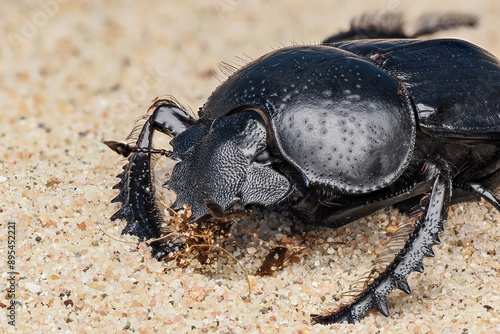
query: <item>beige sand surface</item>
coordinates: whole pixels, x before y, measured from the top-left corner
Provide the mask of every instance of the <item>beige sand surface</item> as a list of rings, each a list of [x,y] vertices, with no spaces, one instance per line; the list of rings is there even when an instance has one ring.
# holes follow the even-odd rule
[[[423,11],[460,10],[481,15],[481,25],[475,30],[462,29],[438,34],[468,39],[500,56],[500,1],[455,1],[368,0],[364,1],[243,1],[239,0],[181,1],[96,1],[2,1],[0,64],[0,304],[0,331],[14,332],[14,328],[8,325],[9,287],[7,234],[9,221],[16,224],[16,328],[18,332],[43,333],[135,332],[144,333],[331,333],[500,333],[500,231],[500,214],[482,201],[453,207],[441,238],[442,244],[434,248],[437,257],[425,260],[425,273],[410,275],[411,296],[395,290],[390,296],[390,318],[372,312],[358,325],[311,326],[308,318],[359,278],[382,249],[388,233],[403,217],[386,210],[338,230],[316,229],[318,245],[312,246],[300,256],[302,262],[292,264],[272,277],[250,277],[252,296],[248,296],[247,278],[238,264],[223,259],[218,272],[200,270],[196,262],[184,270],[152,260],[147,246],[136,246],[132,238],[119,236],[124,224],[108,220],[119,206],[108,203],[116,194],[112,187],[121,168],[118,158],[100,142],[105,139],[125,139],[137,118],[145,113],[152,98],[170,93],[196,110],[219,83],[211,74],[220,61],[233,62],[238,55],[255,57],[286,44],[318,42],[330,33],[347,28],[351,17],[370,10],[400,10],[412,24]],[[280,239],[285,235],[299,241],[287,218],[268,214],[248,218],[242,225],[267,240]],[[267,252],[255,239],[235,230],[237,244],[231,248],[243,267],[252,275]],[[99,229],[99,225],[109,235],[128,242],[112,240]]]

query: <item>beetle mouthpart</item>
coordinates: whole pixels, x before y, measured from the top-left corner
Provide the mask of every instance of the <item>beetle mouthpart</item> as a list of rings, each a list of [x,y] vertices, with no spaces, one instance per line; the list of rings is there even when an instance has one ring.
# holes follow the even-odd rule
[[[216,202],[211,200],[205,200],[204,202],[212,218],[217,220],[221,220],[235,218],[242,218],[253,211],[245,208],[238,204],[233,205],[231,209],[226,210]]]

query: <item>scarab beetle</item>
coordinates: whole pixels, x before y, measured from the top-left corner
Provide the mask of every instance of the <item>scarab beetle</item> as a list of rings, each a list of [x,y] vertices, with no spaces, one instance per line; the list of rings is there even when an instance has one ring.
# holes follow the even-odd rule
[[[306,223],[338,227],[377,210],[392,205],[420,206],[421,214],[405,245],[392,262],[372,283],[349,304],[329,314],[312,316],[313,323],[358,322],[369,308],[375,308],[388,317],[387,295],[396,288],[410,294],[407,278],[412,271],[423,272],[422,259],[433,255],[432,246],[437,245],[451,203],[483,197],[499,210],[500,202],[492,192],[499,184],[500,156],[500,61],[485,50],[466,41],[454,39],[421,40],[413,39],[387,39],[391,37],[403,37],[398,29],[380,30],[378,35],[386,39],[359,39],[360,26],[349,32],[333,36],[318,45],[284,47],[269,53],[239,69],[217,88],[199,111],[199,119],[192,118],[174,99],[157,100],[151,108],[152,112],[134,144],[106,141],[108,146],[129,159],[115,188],[121,191],[113,201],[122,203],[112,219],[124,218],[128,222],[123,232],[135,235],[144,240],[160,237],[159,222],[160,213],[155,200],[151,171],[153,154],[161,154],[177,162],[168,181],[163,185],[175,192],[177,197],[171,208],[177,211],[187,204],[192,209],[191,221],[196,221],[210,215],[206,203],[216,203],[224,210],[255,204],[270,207],[286,206]],[[152,148],[154,131],[160,131],[171,137],[172,151]],[[181,246],[153,242],[153,253],[159,258]]]

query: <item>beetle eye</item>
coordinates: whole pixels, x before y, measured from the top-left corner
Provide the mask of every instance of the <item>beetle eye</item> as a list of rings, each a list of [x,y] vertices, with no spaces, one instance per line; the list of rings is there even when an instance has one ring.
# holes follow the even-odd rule
[[[263,164],[269,162],[269,161],[271,157],[268,150],[265,149],[256,154],[257,155],[253,158],[255,162]]]

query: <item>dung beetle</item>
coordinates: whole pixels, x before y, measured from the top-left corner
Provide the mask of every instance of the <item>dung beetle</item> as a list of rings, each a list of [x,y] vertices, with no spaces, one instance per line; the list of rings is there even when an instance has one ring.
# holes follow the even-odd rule
[[[121,203],[121,207],[110,219],[124,218],[127,224],[123,231],[146,240],[160,237],[161,214],[155,195],[152,171],[155,153],[176,160],[170,179],[163,185],[177,193],[171,209],[177,211],[185,206],[191,207],[193,222],[209,216],[208,201],[228,210],[239,206],[258,205],[274,208],[287,207],[306,224],[319,224],[336,228],[387,206],[417,207],[420,214],[404,246],[389,265],[351,302],[328,314],[312,315],[313,323],[359,322],[371,307],[388,316],[387,295],[396,288],[410,294],[407,278],[412,271],[423,272],[422,258],[435,256],[431,247],[440,243],[439,237],[451,203],[482,197],[500,210],[500,202],[492,192],[499,184],[500,164],[500,64],[498,59],[480,47],[459,39],[414,39],[402,32],[399,25],[378,25],[375,35],[371,24],[356,24],[348,31],[332,36],[319,45],[285,47],[271,52],[240,68],[216,89],[199,111],[199,119],[190,116],[182,106],[173,99],[157,100],[136,141],[131,143],[107,141],[108,146],[128,159],[117,185],[120,193],[113,201]],[[156,241],[151,243],[154,257],[160,258],[183,246]],[[154,131],[159,131],[171,137],[172,151],[152,148]]]

